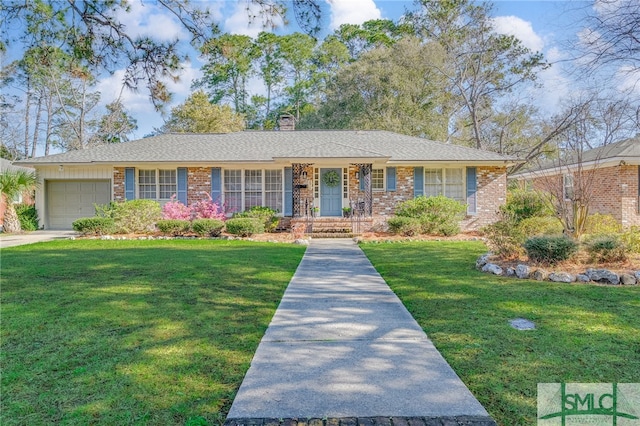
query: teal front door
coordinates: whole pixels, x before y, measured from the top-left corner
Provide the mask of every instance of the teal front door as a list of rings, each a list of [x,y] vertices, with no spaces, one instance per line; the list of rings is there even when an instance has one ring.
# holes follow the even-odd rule
[[[320,169],[320,216],[342,216],[342,170],[339,168]],[[325,178],[328,173],[329,175],[329,179]],[[325,181],[329,181],[329,185]],[[336,174],[338,179],[335,179]]]

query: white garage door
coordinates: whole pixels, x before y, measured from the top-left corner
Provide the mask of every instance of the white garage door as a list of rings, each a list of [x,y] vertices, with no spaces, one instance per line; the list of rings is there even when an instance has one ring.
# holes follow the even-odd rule
[[[48,212],[47,221],[47,225],[48,229],[72,229],[72,222],[81,217],[91,217],[95,215],[95,204],[105,204],[110,202],[111,198],[110,180],[104,181],[51,181],[47,182],[47,208]]]

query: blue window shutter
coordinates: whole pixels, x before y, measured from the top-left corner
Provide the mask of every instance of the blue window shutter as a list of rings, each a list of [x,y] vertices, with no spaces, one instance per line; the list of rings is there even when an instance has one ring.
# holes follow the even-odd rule
[[[414,167],[414,197],[416,197],[424,195],[424,167]]]
[[[187,205],[187,168],[177,168],[177,200],[181,202],[182,204]]]
[[[394,167],[387,167],[386,170],[386,190],[389,191],[396,191],[396,168]]]
[[[477,214],[477,171],[476,167],[467,167],[466,172],[467,202],[467,214]]]
[[[125,188],[125,200],[131,200],[135,199],[135,168],[125,168],[125,180],[124,184]]]
[[[221,205],[222,203],[222,177],[221,168],[215,167],[211,169],[211,197],[213,202],[217,203]]]
[[[284,172],[284,216],[293,216],[293,184],[292,167],[285,167]]]
[[[359,189],[360,191],[364,191],[365,189],[364,175],[362,171],[358,171],[359,185]]]

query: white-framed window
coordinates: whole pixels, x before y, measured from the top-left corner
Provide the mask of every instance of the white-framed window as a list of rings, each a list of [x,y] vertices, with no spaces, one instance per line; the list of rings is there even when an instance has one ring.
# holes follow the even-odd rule
[[[223,172],[223,186],[225,213],[232,213],[244,211],[256,206],[264,206],[269,207],[279,212],[283,212],[283,200],[284,182],[282,170],[257,170],[225,169]]]
[[[372,169],[372,189],[374,190],[383,191],[385,188],[385,169]]]
[[[247,210],[255,206],[262,206],[262,170],[245,170],[244,197],[245,202],[244,209]]]
[[[429,168],[425,170],[425,178],[424,182],[425,190],[424,195],[428,197],[433,196],[443,195],[461,202],[465,202],[465,173],[463,168]]]
[[[158,170],[159,192],[159,199],[170,199],[177,191],[177,170]]]
[[[569,200],[573,199],[574,195],[574,178],[572,174],[566,174],[564,175],[563,176],[563,196],[564,200]]]
[[[447,197],[463,202],[465,201],[465,187],[464,170],[460,168],[458,169],[445,169],[445,189],[444,193]]]
[[[177,169],[171,169],[161,170],[155,169],[149,170],[138,170],[138,196],[141,199],[168,200],[177,192]]]
[[[242,203],[243,199],[242,194],[242,170],[224,170],[223,188],[225,212],[230,213],[238,212],[242,211]]]
[[[444,190],[443,183],[444,183],[443,174],[443,169],[425,169],[425,191],[424,195],[428,197],[442,195]]]
[[[264,193],[265,200],[264,205],[279,212],[283,212],[283,176],[281,170],[265,170],[265,182]]]

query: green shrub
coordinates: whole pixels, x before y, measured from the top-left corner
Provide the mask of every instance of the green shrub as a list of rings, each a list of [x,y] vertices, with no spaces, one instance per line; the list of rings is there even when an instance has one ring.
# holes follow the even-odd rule
[[[524,254],[524,250],[522,246],[525,237],[517,222],[509,217],[506,217],[501,220],[486,226],[481,229],[486,239],[487,244],[493,254],[505,259],[514,259],[518,258]]]
[[[200,236],[210,236],[215,237],[220,236],[223,229],[225,225],[223,221],[215,219],[197,219],[192,222],[191,226],[193,231]]]
[[[578,251],[578,244],[572,239],[565,236],[539,236],[530,238],[524,242],[524,247],[530,260],[542,263],[552,264],[569,259]]]
[[[38,216],[37,211],[34,205],[26,204],[18,204],[14,206],[14,207],[20,223],[22,231],[33,231],[37,230],[39,225],[38,220]]]
[[[419,219],[415,218],[396,216],[397,217],[392,217],[387,220],[390,232],[396,234],[400,234],[406,236],[412,236],[420,234],[422,227]]]
[[[264,223],[259,220],[261,219],[251,218],[241,218],[231,218],[225,222],[227,232],[231,234],[240,236],[244,237],[248,237],[254,234],[264,233]]]
[[[627,256],[627,249],[625,245],[618,236],[612,235],[600,235],[593,238],[586,240],[584,244],[586,250],[590,257],[590,261],[601,262],[613,262],[626,260]]]
[[[156,222],[161,219],[161,208],[158,202],[151,200],[140,199],[138,200],[132,200],[124,202],[112,202],[103,206],[95,206],[97,216],[113,218],[115,224],[117,233],[145,233],[154,232]]]
[[[246,211],[234,214],[234,218],[253,218],[258,219],[264,224],[264,228],[266,232],[274,232],[278,224],[279,220],[277,216],[277,211],[272,209],[268,207],[259,206],[255,206]]]
[[[587,217],[585,228],[583,234],[590,235],[608,235],[620,233],[622,230],[621,224],[613,217],[614,216],[596,213]]]
[[[397,205],[396,210],[396,216],[403,217],[415,218],[419,220],[421,225],[421,233],[440,235],[454,235],[460,232],[459,222],[464,218],[466,207],[457,201],[443,196],[427,197],[421,196],[410,200],[405,201]]]
[[[92,217],[88,218],[82,218],[75,220],[72,224],[73,229],[83,235],[105,235],[114,233],[116,229],[114,221],[112,218],[104,217]]]
[[[547,216],[540,217],[539,215],[521,220],[517,225],[523,237],[523,241],[527,238],[540,235],[557,235],[562,234],[563,226],[559,219],[555,217]]]
[[[535,191],[526,191],[517,189],[508,192],[506,203],[499,208],[501,212],[509,216],[518,223],[523,220],[534,217],[552,216],[553,211],[550,205],[542,193]]]
[[[191,227],[191,223],[186,220],[172,219],[165,219],[163,220],[159,220],[156,225],[160,232],[166,235],[177,236],[181,236],[186,234],[190,232]]]
[[[621,240],[626,246],[628,251],[632,253],[640,253],[640,226],[633,226],[624,232],[620,236]]]

